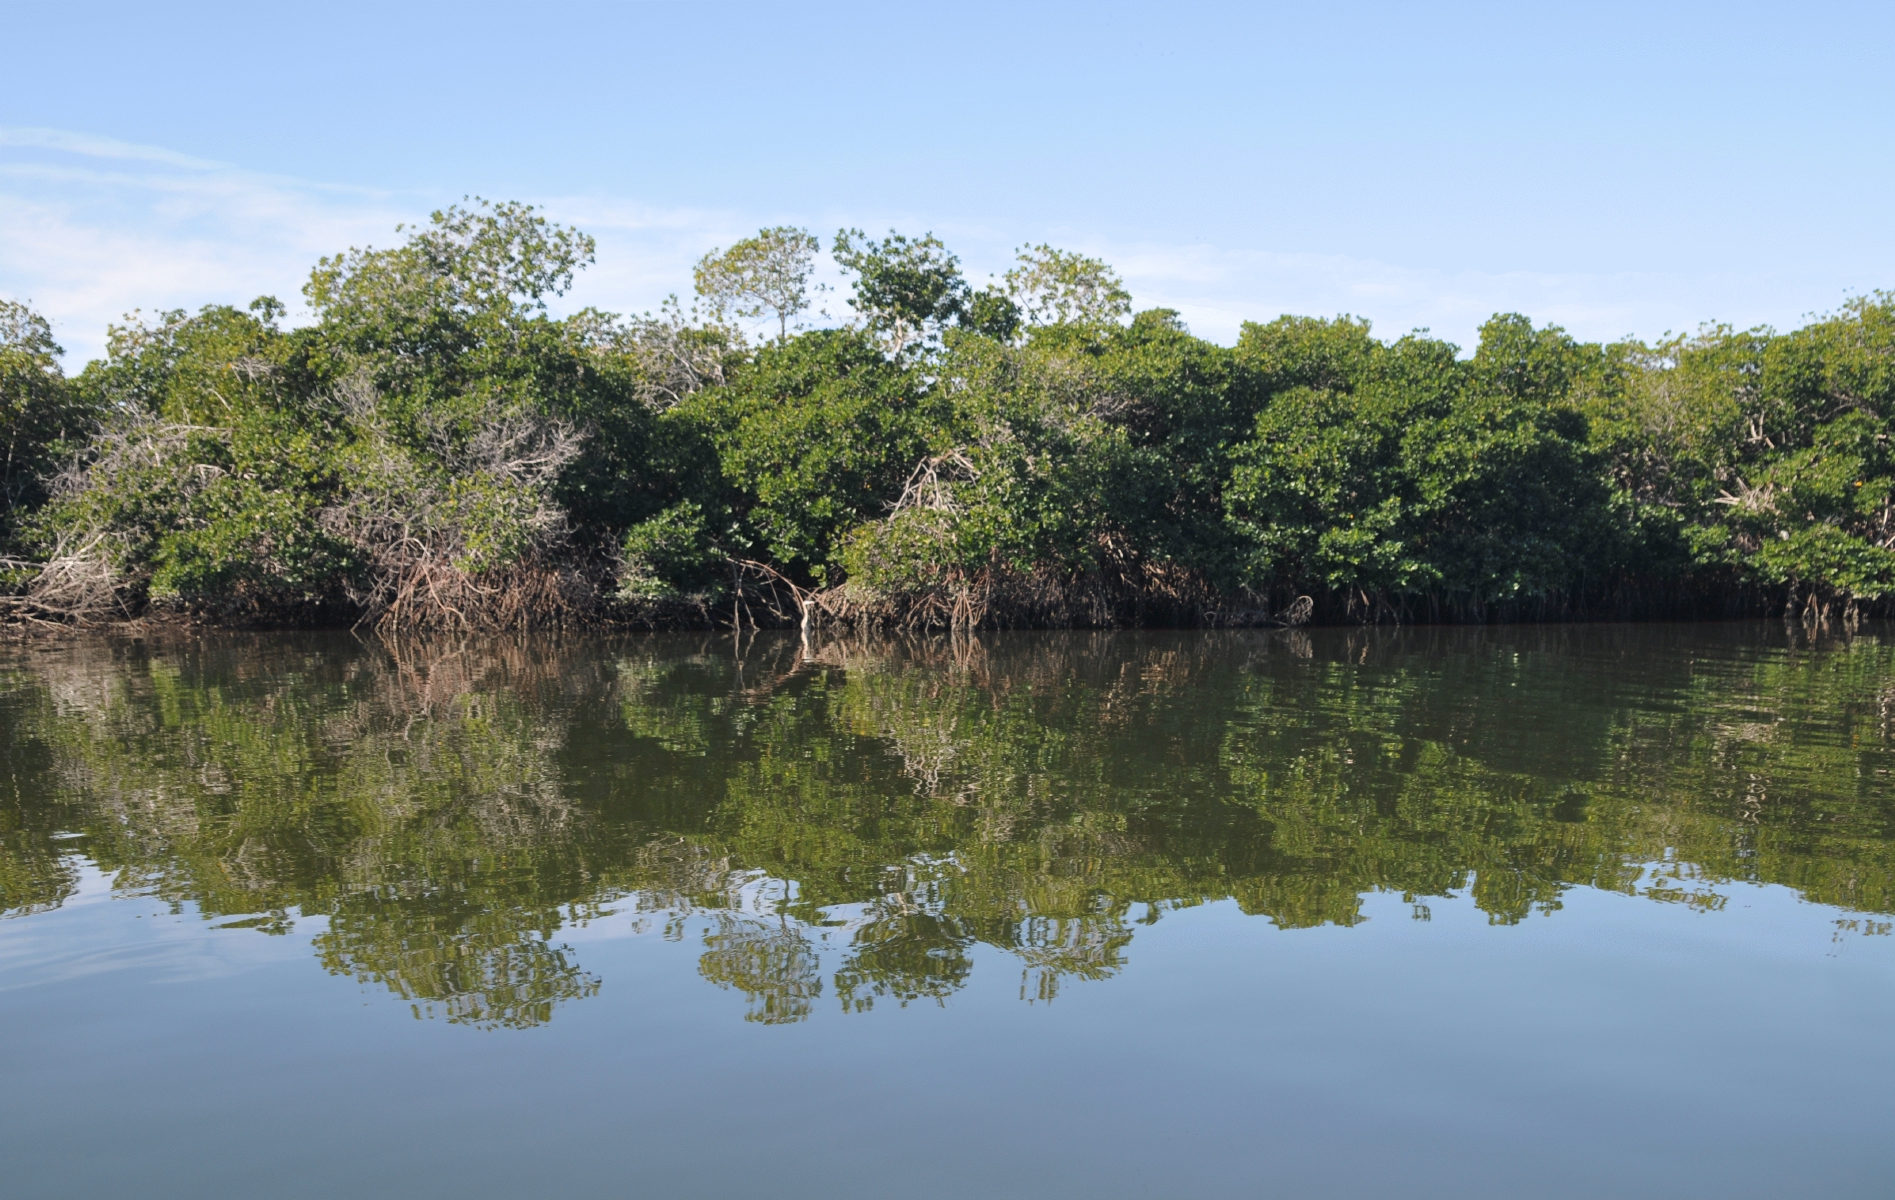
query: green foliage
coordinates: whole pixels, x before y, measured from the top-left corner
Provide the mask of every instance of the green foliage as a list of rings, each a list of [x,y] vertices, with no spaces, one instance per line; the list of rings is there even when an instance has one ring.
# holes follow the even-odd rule
[[[1618,486],[1637,502],[1668,510],[1697,570],[1734,580],[1783,587],[1826,603],[1872,601],[1895,593],[1895,464],[1888,451],[1895,411],[1895,297],[1881,293],[1851,301],[1841,312],[1788,334],[1714,326],[1652,347],[1623,347],[1618,381],[1588,403],[1594,430]]]
[[[886,337],[895,355],[912,346],[925,345],[961,315],[970,301],[970,290],[959,269],[959,261],[932,233],[914,240],[893,231],[881,242],[869,238],[860,230],[843,229],[836,234],[832,254],[840,266],[856,275],[850,302],[870,329]],[[997,319],[990,301],[982,311],[989,323]]]
[[[1431,583],[1429,565],[1407,538],[1410,512],[1419,499],[1404,454],[1404,436],[1419,420],[1447,415],[1446,397],[1436,394],[1460,373],[1451,347],[1413,338],[1386,349],[1369,339],[1365,324],[1284,319],[1268,327],[1247,326],[1238,351],[1269,379],[1286,384],[1257,418],[1253,436],[1237,448],[1225,505],[1245,552],[1242,576],[1255,587],[1280,580],[1337,590],[1352,586],[1374,592],[1412,591]]]
[[[934,452],[912,471],[891,515],[853,530],[843,559],[851,579],[884,592],[930,587],[994,564],[1025,573],[1044,566],[1065,573],[1097,566],[1100,534],[1113,526],[1113,505],[1136,501],[1131,447],[1125,433],[1093,410],[1095,397],[1085,366],[1060,353],[1010,345],[976,335],[957,336],[937,368],[943,435],[935,439]]]
[[[418,620],[481,623],[481,606],[506,591],[478,582],[604,552],[631,526],[677,500],[672,474],[702,466],[704,453],[659,422],[660,394],[687,392],[720,375],[729,342],[718,330],[681,332],[664,317],[624,323],[589,311],[555,322],[543,307],[591,257],[591,241],[522,205],[446,209],[392,250],[356,250],[321,261],[305,290],[318,322],[287,333],[275,324],[282,307],[266,298],[246,312],[217,306],[114,329],[106,361],[89,366],[74,387],[111,418],[71,485],[35,518],[42,552],[56,562],[89,557],[125,593],[210,612],[418,614]]]
[[[686,500],[629,529],[623,541],[619,596],[628,600],[654,600],[708,592],[720,582],[726,559],[716,544],[704,513],[696,502]]]
[[[414,230],[401,246],[391,250],[357,248],[319,261],[303,291],[334,339],[351,343],[361,352],[384,350],[421,358],[451,356],[483,318],[504,320],[543,310],[546,296],[562,294],[595,253],[592,238],[553,224],[528,205],[475,200],[473,208],[451,207],[432,214],[428,226]]]
[[[34,527],[50,553],[93,553],[103,558],[130,585],[159,597],[267,597],[276,603],[320,602],[328,580],[348,567],[348,548],[322,527],[317,511],[333,494],[337,479],[332,423],[302,403],[310,379],[295,342],[273,324],[280,307],[265,299],[246,312],[225,306],[210,306],[194,317],[168,312],[155,327],[134,321],[113,330],[110,358],[90,366],[74,384],[109,415],[89,448],[84,471],[38,515]]]
[[[10,548],[19,520],[47,499],[47,478],[77,452],[95,416],[94,406],[68,383],[57,361],[62,349],[55,343],[48,321],[22,303],[0,299],[0,552]]]
[[[1011,342],[1017,335],[1022,325],[1023,315],[1019,307],[1011,297],[1004,292],[993,288],[986,288],[971,292],[960,314],[959,320],[962,328],[998,341]]]
[[[1037,325],[1062,324],[1104,324],[1116,322],[1131,312],[1131,297],[1119,276],[1102,261],[1041,244],[1018,251],[1018,265],[1004,275],[1007,294],[1015,301],[1027,321]]]
[[[741,549],[764,555],[780,566],[814,580],[828,580],[834,551],[845,531],[882,512],[899,496],[904,479],[927,448],[931,406],[916,374],[898,361],[891,361],[864,332],[826,329],[762,348],[729,385],[700,392],[667,416],[667,420],[690,423],[716,444],[730,502],[743,513]]]
[[[852,590],[875,611],[947,619],[932,599],[1029,579],[1042,598],[1096,594],[1099,603],[957,608],[961,620],[1201,620],[1312,609],[1320,619],[1466,619],[1781,610],[1859,613],[1895,602],[1895,298],[1878,292],[1790,334],[1713,326],[1656,344],[1591,345],[1512,313],[1488,321],[1473,355],[1420,333],[1385,343],[1362,320],[1291,317],[1245,326],[1235,348],[1195,338],[1172,311],[1131,312],[1124,282],[1102,261],[1038,244],[990,287],[975,289],[939,238],[838,232],[832,254],[853,279],[853,326],[797,331],[820,244],[802,229],[772,227],[698,262],[699,308],[622,318],[588,309],[556,320],[546,307],[593,258],[593,242],[524,205],[476,202],[438,212],[391,249],[356,249],[320,260],[304,290],[315,323],[287,330],[275,299],[132,319],[110,331],[107,357],[66,380],[45,322],[16,304],[0,312],[0,411],[6,443],[4,536],[40,561],[7,568],[37,613],[132,611],[147,600],[255,619],[493,625],[718,593],[751,577]],[[730,322],[773,315],[779,336],[754,348]]]
[[[1180,565],[1222,587],[1231,587],[1237,550],[1224,521],[1224,497],[1234,462],[1233,455],[1269,398],[1256,372],[1239,355],[1191,335],[1174,311],[1151,310],[1138,314],[1127,327],[1108,326],[1083,336],[1047,329],[1035,335],[1035,346],[1053,352],[1060,347],[1088,367],[1095,410],[1124,432],[1131,449],[1127,482],[1115,491],[1114,522],[1141,558],[1154,563]]]
[[[1359,323],[1286,321],[1247,328],[1238,353],[1287,385],[1258,417],[1254,437],[1238,451],[1227,502],[1233,527],[1250,543],[1246,569],[1251,587],[1282,583],[1396,598],[1430,593],[1472,607],[1572,591],[1589,575],[1617,565],[1606,542],[1614,519],[1598,456],[1589,446],[1587,419],[1569,400],[1576,380],[1596,356],[1596,349],[1579,347],[1555,327],[1536,332],[1524,318],[1503,315],[1488,323],[1472,362],[1459,361],[1451,345],[1416,336],[1383,347]]]
[[[694,273],[697,294],[709,302],[714,315],[721,318],[727,314],[748,320],[774,314],[779,320],[779,336],[787,337],[790,319],[808,307],[809,282],[820,240],[802,229],[774,226],[723,251],[714,250],[699,260]]]

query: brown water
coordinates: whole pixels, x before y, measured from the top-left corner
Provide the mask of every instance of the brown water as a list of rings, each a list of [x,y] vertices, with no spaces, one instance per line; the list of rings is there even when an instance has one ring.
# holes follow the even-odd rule
[[[1633,1188],[1679,1196],[1887,1196],[1895,1175],[1895,635],[1830,636],[1765,624],[1271,633],[1019,634],[927,643],[658,637],[381,645],[333,634],[28,645],[0,660],[0,1192],[24,1196],[1347,1196],[1588,1195]]]

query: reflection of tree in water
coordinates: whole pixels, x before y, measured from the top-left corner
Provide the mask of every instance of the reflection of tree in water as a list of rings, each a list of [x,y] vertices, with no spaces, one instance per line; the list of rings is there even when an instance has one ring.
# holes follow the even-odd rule
[[[120,644],[77,645],[40,673],[58,712],[38,729],[51,761],[37,788],[61,797],[89,855],[116,876],[116,887],[197,906],[207,916],[263,912],[271,915],[241,924],[282,933],[292,911],[329,917],[317,951],[328,969],[381,985],[454,1021],[503,1027],[539,1023],[559,1000],[592,994],[599,986],[549,940],[563,922],[560,902],[586,907],[586,817],[566,799],[553,758],[563,730],[534,711],[533,692],[565,686],[576,664],[517,645],[393,647],[387,654],[288,652],[267,640],[235,639],[222,651],[157,654]]]
[[[164,648],[80,642],[0,665],[0,910],[43,911],[70,896],[83,853],[118,882],[235,925],[282,933],[298,913],[328,918],[315,947],[324,965],[453,1021],[498,1028],[536,1024],[600,986],[558,939],[562,927],[615,912],[701,942],[701,974],[745,996],[751,1021],[800,1021],[826,1000],[848,1011],[945,999],[966,984],[982,946],[1017,959],[1026,1000],[1054,999],[1063,981],[1103,979],[1120,970],[1135,927],[1173,909],[1226,899],[1285,928],[1359,923],[1367,892],[1396,891],[1415,901],[1464,893],[1496,923],[1556,910],[1565,888],[1585,884],[1715,910],[1727,879],[1784,883],[1821,902],[1873,913],[1895,910],[1895,717],[1895,649],[1870,636],[1818,649],[1765,638],[1651,652],[1669,634],[1548,631],[1054,636],[897,642],[830,640],[808,654],[792,640],[509,641],[366,647],[345,638],[220,638]]]
[[[0,669],[0,917],[27,915],[56,909],[77,892],[81,872],[72,839],[52,836],[69,830],[79,814],[46,793],[45,779],[52,770],[52,755],[35,734],[54,717],[53,699],[30,672]]]
[[[1013,948],[1023,961],[1021,998],[1049,1002],[1055,998],[1062,979],[1100,980],[1111,976],[1122,964],[1120,953],[1133,936],[1121,918],[1103,916],[1086,918],[1032,918],[1020,923]]]
[[[525,1027],[550,1021],[556,1003],[596,994],[600,982],[569,960],[570,950],[504,922],[470,921],[460,914],[435,914],[399,905],[391,914],[368,916],[358,911],[332,917],[328,930],[315,939],[322,964],[333,973],[352,975],[360,982],[378,984],[431,1013],[437,1003],[448,1021],[490,1027]]]
[[[821,957],[811,944],[803,926],[784,917],[759,919],[729,912],[715,912],[703,939],[706,949],[699,959],[699,972],[716,985],[741,991],[750,1005],[744,1019],[765,1024],[793,1023],[808,1018],[823,988]]]
[[[867,1011],[877,998],[890,998],[904,1004],[925,998],[940,1003],[963,985],[972,971],[971,946],[979,939],[959,918],[922,912],[884,913],[856,925],[851,932],[850,952],[835,974],[836,990],[845,1011]]]

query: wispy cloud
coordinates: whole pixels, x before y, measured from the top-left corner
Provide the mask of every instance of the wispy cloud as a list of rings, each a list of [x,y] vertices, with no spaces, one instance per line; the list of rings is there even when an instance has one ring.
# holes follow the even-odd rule
[[[1092,250],[1119,266],[1140,307],[1161,306],[1177,309],[1196,333],[1224,342],[1235,339],[1244,320],[1265,321],[1282,314],[1332,316],[1344,313],[1370,319],[1379,335],[1392,338],[1420,328],[1472,350],[1480,325],[1495,313],[1520,311],[1539,323],[1557,323],[1586,340],[1612,340],[1626,336],[1649,338],[1691,330],[1708,319],[1793,326],[1817,311],[1833,309],[1847,297],[1825,279],[1755,272],[1700,274],[1628,271],[1585,273],[1429,269],[1341,255],[1268,253],[1208,246],[1140,243],[1099,246]]]
[[[291,305],[291,320],[301,319],[300,288],[318,257],[358,245],[394,242],[396,227],[460,197],[391,192],[270,175],[146,146],[57,130],[0,128],[0,294],[29,300],[52,320],[73,367],[102,352],[107,325],[131,310],[193,309],[208,303],[244,303],[259,295],[274,295]],[[743,235],[744,225],[727,214],[644,207],[581,197],[550,199],[548,215],[583,227],[600,241],[599,261],[562,307],[647,308],[689,285],[691,263],[713,243]]]
[[[598,246],[596,263],[580,276],[572,292],[555,306],[562,311],[588,306],[622,312],[654,309],[668,294],[690,295],[693,265],[705,252],[754,233],[758,226],[731,212],[703,209],[657,207],[593,197],[542,197],[536,200],[551,218],[575,226],[593,236]]]
[[[276,295],[301,319],[300,288],[316,258],[358,245],[391,243],[396,227],[460,197],[402,193],[260,173],[163,149],[68,131],[0,127],[0,294],[30,300],[52,319],[74,367],[101,352],[107,325],[134,308],[153,311]],[[1344,255],[1288,254],[1243,247],[1101,240],[1072,231],[1050,240],[1105,258],[1123,273],[1140,307],[1174,307],[1199,335],[1230,343],[1245,320],[1267,320],[1283,313],[1367,316],[1385,337],[1422,327],[1471,349],[1479,325],[1494,312],[1518,310],[1592,340],[1688,329],[1710,318],[1792,325],[1813,310],[1833,308],[1844,299],[1827,280],[1750,272],[1711,276],[1646,272],[1568,273],[1439,270]],[[793,214],[658,206],[601,196],[518,196],[596,236],[599,260],[558,308],[649,309],[671,293],[689,294],[692,263],[712,246],[727,245],[764,224],[803,223],[826,233],[841,224],[883,230],[890,221],[834,211],[804,220]],[[1039,231],[1008,231],[971,219],[909,217],[893,222],[906,230],[938,229],[961,254],[972,279],[1005,270],[1018,244],[1044,239]],[[827,298],[831,312],[846,313],[833,263],[821,275],[839,290]]]
[[[128,143],[100,136],[55,129],[28,127],[0,127],[0,146],[60,151],[93,159],[120,159],[159,163],[194,170],[227,170],[229,165],[184,155],[167,149]]]
[[[261,293],[292,301],[316,256],[378,237],[385,240],[396,222],[413,212],[412,202],[364,189],[332,187],[257,173],[156,148],[56,130],[0,128],[0,291],[31,301],[52,319],[74,365],[101,352],[106,326],[131,309],[194,308],[209,302],[245,302]]]

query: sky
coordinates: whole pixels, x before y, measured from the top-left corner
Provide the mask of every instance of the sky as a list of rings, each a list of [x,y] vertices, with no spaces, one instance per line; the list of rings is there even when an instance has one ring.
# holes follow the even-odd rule
[[[51,319],[73,367],[102,352],[106,326],[127,314],[277,295],[302,317],[300,287],[318,256],[399,239],[395,227],[469,195],[528,201],[596,236],[598,260],[558,307],[643,311],[688,288],[696,258],[768,224],[938,234],[978,284],[1041,241],[1105,258],[1122,272],[1138,306],[1176,308],[1196,333],[1228,344],[1246,319],[1355,313],[1390,338],[1420,327],[1470,348],[1489,314],[1515,310],[1592,340],[1686,332],[1707,321],[1790,328],[1895,280],[1895,4],[815,4],[23,4],[0,1],[0,296],[28,301]]]

